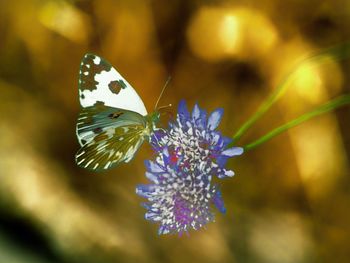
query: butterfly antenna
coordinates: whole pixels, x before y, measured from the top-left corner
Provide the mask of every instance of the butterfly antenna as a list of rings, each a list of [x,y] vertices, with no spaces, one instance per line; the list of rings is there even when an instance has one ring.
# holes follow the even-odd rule
[[[158,110],[158,111],[163,109],[166,108],[172,107],[172,104],[167,104],[169,105],[162,106],[156,109]]]
[[[171,79],[171,77],[169,76],[165,84],[164,85],[162,90],[159,96],[155,105],[155,108],[154,108],[156,111],[159,102],[165,90]],[[168,107],[167,105],[166,107]]]

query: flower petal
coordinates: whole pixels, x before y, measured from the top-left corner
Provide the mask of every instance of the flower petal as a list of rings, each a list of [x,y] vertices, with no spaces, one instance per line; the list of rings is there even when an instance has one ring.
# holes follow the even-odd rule
[[[151,161],[146,160],[145,162],[145,166],[146,166],[148,171],[152,173],[160,173],[165,171],[157,164]]]
[[[164,140],[166,136],[166,132],[162,129],[157,129],[155,130],[154,130],[150,140],[150,144],[151,144],[154,150],[159,151],[163,148],[162,147],[159,142],[164,138]]]
[[[233,177],[235,173],[231,170],[224,170],[224,172],[225,176],[229,177]]]
[[[234,147],[227,149],[222,152],[221,155],[222,155],[226,156],[231,157],[235,156],[240,155],[244,152],[244,149],[241,147]]]
[[[226,209],[224,205],[224,200],[223,202],[221,191],[217,189],[213,197],[213,199],[212,199],[214,204],[221,213],[226,213]]]
[[[197,103],[196,103],[193,109],[192,114],[192,119],[195,121],[200,118],[200,115],[201,111]]]
[[[200,110],[200,114],[199,118],[195,121],[195,123],[197,127],[197,128],[201,129],[205,129],[206,127],[206,120],[207,116],[205,115],[207,115],[205,110],[201,109]]]
[[[229,156],[220,155],[216,157],[216,161],[219,167],[222,168],[225,166],[229,157]]]
[[[158,176],[153,173],[147,172],[146,171],[145,175],[147,179],[148,179],[154,183],[159,183]]]
[[[154,221],[158,221],[162,220],[161,216],[157,213],[151,212],[147,212],[145,215],[145,219],[147,220]]]
[[[140,184],[141,185],[137,185],[136,190],[136,194],[138,194],[138,195],[146,198],[150,198],[153,195],[156,188],[156,186],[152,184],[148,185]]]
[[[221,120],[223,114],[223,110],[224,109],[220,108],[211,113],[208,119],[208,122],[207,127],[209,130],[213,130],[217,128]]]
[[[190,115],[188,110],[187,107],[185,100],[181,100],[178,107],[178,116],[181,123],[182,125],[183,123],[183,125],[187,122],[185,121],[190,119]]]
[[[222,139],[222,143],[223,147],[225,147],[230,144],[230,143],[234,140],[228,137],[222,136],[221,139]]]
[[[167,234],[170,232],[168,228],[166,226],[162,225],[163,226],[160,226],[158,231],[158,235]]]

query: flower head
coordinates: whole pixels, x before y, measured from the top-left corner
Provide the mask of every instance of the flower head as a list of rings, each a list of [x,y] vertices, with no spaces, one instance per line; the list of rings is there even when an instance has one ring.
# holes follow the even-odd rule
[[[192,229],[198,229],[215,219],[211,208],[212,203],[222,212],[226,212],[224,206],[218,186],[210,184],[214,175],[220,178],[233,176],[235,172],[224,169],[228,158],[244,153],[241,147],[226,148],[232,140],[221,135],[216,129],[223,114],[223,109],[218,109],[211,113],[208,118],[206,112],[195,105],[191,115],[188,111],[185,102],[181,101],[179,105],[176,121],[169,124],[169,130],[160,129],[155,131],[151,138],[151,143],[157,154],[155,161],[146,161],[147,172],[146,177],[153,183],[148,185],[139,185],[136,190],[137,194],[147,198],[149,202],[144,204],[147,210],[145,218],[160,223],[159,234],[172,233],[182,233]]]
[[[158,129],[151,138],[151,143],[157,152],[162,152],[163,149],[168,148],[170,156],[170,161],[174,161],[180,160],[179,164],[181,169],[189,173],[195,170],[200,170],[208,175],[215,175],[221,178],[234,175],[233,171],[224,169],[228,158],[244,153],[242,147],[225,148],[232,142],[232,139],[222,136],[220,132],[215,130],[218,126],[223,114],[223,109],[218,109],[211,113],[208,118],[206,112],[196,104],[191,115],[188,111],[184,100],[179,104],[177,117],[175,123],[169,123],[170,129],[166,130]]]

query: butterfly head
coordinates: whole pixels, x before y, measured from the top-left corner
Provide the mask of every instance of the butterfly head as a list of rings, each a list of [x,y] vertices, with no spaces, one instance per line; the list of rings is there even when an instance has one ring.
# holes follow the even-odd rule
[[[155,111],[151,114],[150,118],[151,122],[155,124],[159,122],[160,118],[160,113],[159,111]]]
[[[158,111],[154,111],[154,112],[150,114],[147,116],[148,122],[149,128],[150,126],[151,131],[155,129],[156,129],[156,124],[159,122],[160,118],[160,112]]]

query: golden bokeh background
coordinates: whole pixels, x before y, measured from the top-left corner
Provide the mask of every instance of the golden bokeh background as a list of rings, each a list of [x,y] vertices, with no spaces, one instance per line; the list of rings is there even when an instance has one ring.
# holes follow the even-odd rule
[[[311,52],[350,40],[350,0],[314,0],[210,1],[188,0],[171,1],[111,0],[26,0],[8,1],[2,0],[0,7],[0,263],[33,263],[56,262],[60,263],[159,262],[254,262],[271,263],[350,262],[350,170],[349,165],[350,143],[350,108],[346,107],[312,120],[281,135],[261,146],[229,162],[229,167],[235,170],[237,176],[220,181],[227,210],[226,216],[216,213],[216,222],[188,236],[157,236],[157,226],[143,219],[145,211],[139,204],[144,200],[135,194],[135,184],[146,183],[143,161],[153,155],[150,147],[145,145],[133,161],[107,172],[95,174],[77,167],[73,158],[79,146],[75,137],[75,124],[79,109],[77,92],[78,70],[81,59],[86,52],[96,53],[111,62],[135,88],[150,111],[153,107],[162,87],[170,74],[172,81],[161,101],[162,106],[171,103],[175,105],[183,98],[192,106],[196,102],[209,111],[221,106],[226,110],[220,128],[225,135],[231,135],[256,109],[298,60]],[[336,61],[330,55],[322,65],[305,64],[299,68],[287,91],[274,107],[240,140],[239,145],[244,145],[279,125],[341,94],[349,93],[350,60]]]

